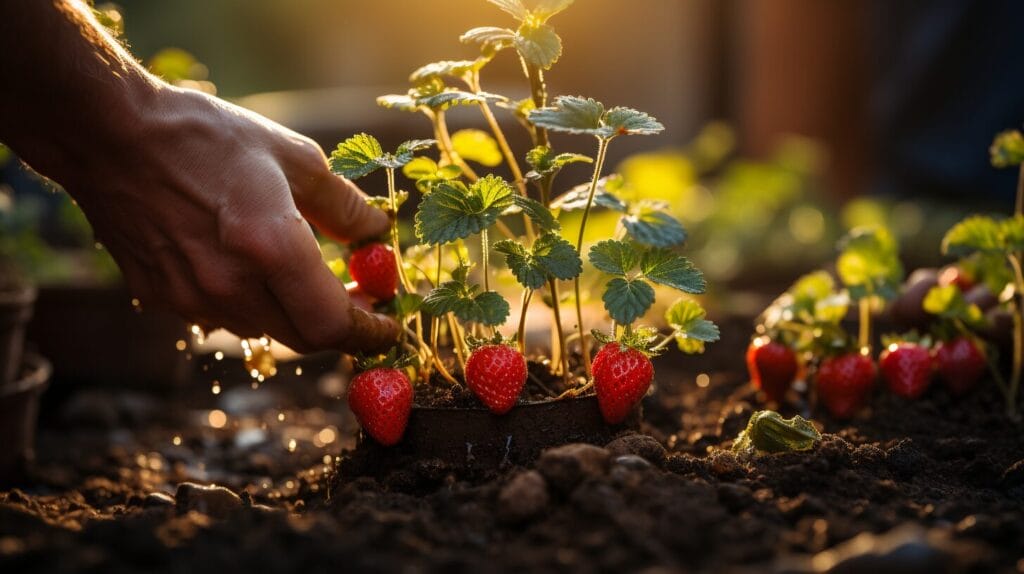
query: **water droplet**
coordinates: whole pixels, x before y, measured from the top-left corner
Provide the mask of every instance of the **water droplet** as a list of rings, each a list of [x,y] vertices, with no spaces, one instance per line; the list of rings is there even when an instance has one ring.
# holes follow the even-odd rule
[[[180,446],[182,444],[182,440],[181,437],[176,435],[172,439],[172,444],[176,446]]]
[[[289,440],[287,448],[289,452],[293,452],[296,450],[297,446],[297,442],[294,438]]]
[[[208,420],[210,426],[216,429],[223,428],[227,423],[227,416],[225,412],[218,409],[209,411]]]
[[[214,356],[215,360],[219,361],[223,360],[224,356],[224,354],[222,351],[218,351],[214,353]]]

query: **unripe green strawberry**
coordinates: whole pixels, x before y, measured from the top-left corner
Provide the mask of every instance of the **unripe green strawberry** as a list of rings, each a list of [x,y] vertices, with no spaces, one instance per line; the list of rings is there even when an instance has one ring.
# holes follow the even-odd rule
[[[392,249],[383,243],[370,243],[355,250],[351,255],[349,263],[349,272],[363,292],[381,301],[389,301],[395,297],[397,290],[399,278],[396,260]]]
[[[798,368],[797,358],[793,350],[787,346],[764,337],[759,337],[752,342],[748,348],[746,356],[746,362],[753,386],[764,392],[770,401],[781,402],[797,374]]]
[[[516,404],[527,379],[527,367],[525,359],[516,349],[504,344],[492,344],[482,346],[473,351],[466,362],[465,379],[468,387],[493,413],[501,415],[506,413]]]
[[[387,367],[378,367],[366,371],[353,378],[349,391],[348,401],[349,406],[366,432],[378,442],[386,446],[397,444],[402,438],[411,412],[413,397],[413,391],[407,376],[399,369]]]
[[[599,405],[604,420],[610,424],[617,424],[625,420],[633,408],[644,396],[653,380],[654,370],[650,360],[643,352],[616,342],[611,342],[604,345],[595,357],[592,366],[593,382]]]
[[[817,374],[817,389],[819,399],[833,417],[839,419],[851,418],[866,402],[876,378],[876,371],[874,363],[870,357],[858,352],[827,358],[820,365]]]

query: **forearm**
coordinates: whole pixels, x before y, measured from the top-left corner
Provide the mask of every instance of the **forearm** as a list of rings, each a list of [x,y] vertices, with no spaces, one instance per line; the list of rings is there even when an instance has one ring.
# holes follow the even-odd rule
[[[119,153],[130,139],[129,135],[162,85],[145,71],[132,57],[97,24],[88,7],[78,0],[0,0],[0,76],[6,85],[0,92],[0,140],[11,147],[29,164],[59,182],[74,176],[91,163],[94,153]]]

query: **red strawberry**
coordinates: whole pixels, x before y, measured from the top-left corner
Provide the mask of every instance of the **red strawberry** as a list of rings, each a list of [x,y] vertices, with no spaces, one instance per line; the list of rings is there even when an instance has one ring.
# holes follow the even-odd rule
[[[397,265],[393,251],[390,247],[381,243],[371,243],[357,249],[351,254],[349,265],[349,272],[352,277],[366,294],[382,301],[389,301],[395,297],[399,279]]]
[[[798,369],[797,359],[793,350],[787,346],[773,341],[766,337],[759,337],[753,341],[748,348],[746,355],[746,362],[753,386],[764,392],[770,401],[781,402],[796,376]]]
[[[653,379],[654,371],[652,363],[643,352],[616,342],[611,342],[604,345],[596,355],[592,364],[592,375],[599,406],[605,421],[611,424],[618,424],[626,418],[632,409],[642,398],[647,391]]]
[[[386,446],[394,445],[400,441],[407,425],[412,406],[413,392],[410,382],[404,373],[399,369],[387,367],[377,367],[366,371],[356,376],[352,381],[349,392],[348,403],[364,430],[378,442]]]
[[[879,365],[882,375],[893,394],[912,399],[920,397],[926,390],[931,383],[932,367],[931,355],[926,347],[910,342],[901,342],[890,345],[881,355]]]
[[[986,366],[986,358],[981,349],[970,339],[966,337],[960,337],[944,342],[937,346],[935,354],[936,364],[939,375],[952,394],[959,395],[964,394],[973,389],[983,376]]]
[[[971,276],[967,274],[959,267],[955,265],[950,265],[941,270],[938,281],[940,285],[946,286],[949,285],[955,285],[959,288],[961,292],[966,293],[974,287],[975,283]]]
[[[504,344],[492,344],[482,346],[473,351],[466,362],[465,378],[468,386],[479,399],[495,414],[505,414],[516,404],[527,379],[527,367],[525,359],[516,349]]]
[[[864,404],[873,386],[876,375],[875,365],[869,356],[859,353],[850,353],[825,359],[819,367],[817,375],[817,385],[818,395],[821,401],[833,417],[843,419],[852,417]]]

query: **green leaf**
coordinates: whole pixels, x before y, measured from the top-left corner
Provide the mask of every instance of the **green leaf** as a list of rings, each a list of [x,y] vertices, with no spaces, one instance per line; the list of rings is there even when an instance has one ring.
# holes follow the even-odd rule
[[[423,299],[421,295],[414,293],[402,293],[394,298],[395,314],[401,319],[412,316],[422,307]]]
[[[445,181],[438,183],[433,192],[425,196],[421,202],[415,218],[415,233],[422,242],[432,245],[441,244],[468,237],[479,232],[493,224],[506,209],[513,204],[515,192],[505,180],[493,175],[488,175],[468,187],[458,181]]]
[[[487,2],[491,3],[512,16],[518,20],[523,20],[529,15],[529,11],[521,0],[487,0]]]
[[[499,293],[488,291],[480,294],[473,298],[472,303],[461,305],[455,312],[456,316],[463,321],[474,321],[489,326],[497,326],[504,323],[510,312],[509,303]]]
[[[402,168],[405,176],[415,181],[417,188],[423,193],[427,193],[431,191],[432,186],[439,182],[458,178],[461,174],[461,169],[454,165],[440,166],[432,159],[424,156],[416,157]]]
[[[643,275],[652,282],[674,288],[692,294],[699,294],[705,292],[705,283],[702,273],[694,267],[688,259],[667,249],[661,248],[653,248],[644,252],[641,259],[640,265]]]
[[[538,0],[531,11],[532,16],[541,21],[545,21],[557,14],[563,11],[573,4],[574,0]]]
[[[520,27],[514,38],[514,46],[525,62],[545,70],[550,69],[562,54],[562,43],[560,38],[551,26],[546,24],[538,24],[527,23]]]
[[[616,174],[599,179],[596,186],[593,203],[596,206],[624,213],[628,211],[628,206],[611,191],[622,186],[622,178]],[[574,187],[553,201],[551,205],[552,209],[558,209],[562,211],[574,211],[586,208],[590,184],[586,183]]]
[[[386,153],[381,155],[376,161],[380,166],[391,169],[397,169],[404,166],[414,159],[414,152],[430,147],[436,143],[433,139],[421,139],[419,140],[408,140],[399,145],[395,153],[391,154]]]
[[[530,250],[511,240],[505,240],[494,243],[495,250],[505,255],[506,262],[520,284],[529,289],[539,289],[550,278],[565,280],[576,278],[582,271],[582,262],[574,247],[568,241],[553,233],[546,233],[538,238]]]
[[[487,61],[475,60],[446,60],[444,61],[433,62],[420,67],[410,75],[409,81],[414,84],[419,84],[434,78],[447,76],[457,78],[462,78],[467,74],[479,69]]]
[[[387,212],[391,212],[391,202],[389,196],[367,196],[364,201],[369,205]],[[399,190],[396,194],[395,201],[396,205],[396,209],[401,207],[409,198],[409,192]]]
[[[640,256],[632,244],[626,241],[616,240],[604,240],[592,246],[588,255],[589,262],[599,270],[612,275],[625,276],[639,264]]]
[[[814,302],[812,312],[814,320],[819,323],[838,325],[847,315],[850,302],[850,298],[848,294],[844,292],[842,293],[833,293]]]
[[[699,353],[704,351],[704,343],[717,341],[720,337],[719,328],[713,323],[705,319],[707,313],[698,302],[687,299],[679,299],[665,312],[665,321],[674,331],[674,337],[681,351],[688,353]]]
[[[615,277],[606,284],[606,289],[602,298],[605,308],[613,320],[622,325],[629,325],[645,314],[648,309],[653,305],[655,298],[654,289],[645,281],[641,279],[627,279],[620,277]]]
[[[835,283],[831,275],[825,271],[816,271],[805,275],[798,279],[788,291],[797,303],[805,302],[810,305],[833,294]]]
[[[639,243],[657,247],[671,247],[683,244],[687,238],[687,233],[681,224],[673,217],[664,211],[668,206],[657,204],[646,203],[640,205],[629,214],[623,217],[622,222],[628,234]]]
[[[1002,252],[1006,248],[1001,237],[1001,231],[999,223],[992,218],[983,216],[971,216],[954,225],[946,234],[942,243],[942,253],[959,257],[969,255],[975,252]]]
[[[955,285],[948,285],[944,286],[935,286],[928,291],[922,303],[922,308],[928,313],[952,320],[960,320],[968,325],[977,326],[983,324],[983,313],[978,305],[967,302],[959,288]]]
[[[452,274],[456,277],[453,281],[448,281],[433,289],[422,302],[422,308],[428,313],[435,316],[441,316],[452,311],[461,321],[480,323],[486,325],[498,325],[503,324],[509,313],[510,309],[508,302],[498,294],[492,291],[479,293],[479,286],[465,283],[463,274]]]
[[[545,231],[555,231],[560,230],[561,226],[557,219],[553,216],[550,210],[541,203],[531,198],[525,197],[521,195],[515,195],[513,199],[515,206],[522,210],[539,228]]]
[[[772,411],[758,411],[752,415],[746,428],[739,434],[734,442],[732,450],[740,455],[751,456],[757,454],[790,452],[811,450],[821,439],[821,434],[810,422],[797,415],[789,419],[784,419],[779,413]]]
[[[477,27],[466,32],[460,37],[460,41],[464,43],[469,43],[473,42],[481,44],[481,48],[486,52],[495,52],[513,46],[516,35],[515,31],[506,28],[494,27]]]
[[[840,242],[841,252],[836,263],[836,271],[853,298],[859,298],[865,295],[878,295],[887,298],[895,294],[903,275],[903,268],[899,259],[897,245],[891,234],[882,227],[862,227],[853,230]]]
[[[455,152],[464,159],[473,161],[488,167],[494,167],[500,165],[503,159],[497,143],[488,133],[477,129],[464,129],[456,132],[451,136],[452,145]]]
[[[593,163],[592,158],[581,154],[569,153],[554,154],[549,146],[539,146],[530,150],[527,154],[526,158],[528,163],[532,169],[526,176],[527,179],[539,179],[543,177],[556,174],[567,164],[579,162]]]
[[[371,173],[382,166],[378,161],[384,153],[377,139],[365,133],[359,133],[340,143],[332,153],[330,159],[330,166],[332,171],[351,180],[355,180]]]
[[[528,115],[529,121],[538,127],[556,131],[578,134],[587,134],[596,135],[602,126],[601,121],[605,111],[604,106],[592,98],[586,98],[578,96],[560,96],[555,99],[555,106],[532,110]]]
[[[608,111],[604,118],[605,130],[605,138],[614,135],[651,135],[659,133],[664,130],[664,126],[650,115],[630,108],[622,107],[617,107]]]
[[[400,111],[413,112],[418,111],[419,106],[413,97],[406,94],[389,94],[378,97],[376,101],[379,106],[390,109],[396,109]]]
[[[1019,130],[1008,130],[998,134],[995,138],[990,148],[991,164],[998,168],[1014,167],[1024,163],[1024,137]]]

